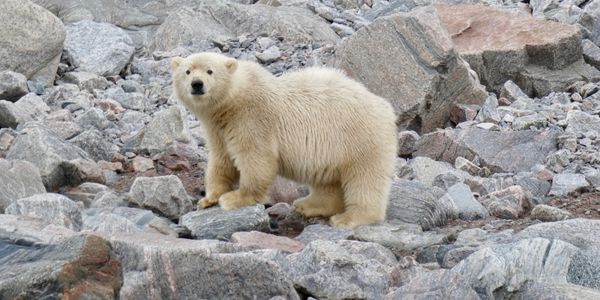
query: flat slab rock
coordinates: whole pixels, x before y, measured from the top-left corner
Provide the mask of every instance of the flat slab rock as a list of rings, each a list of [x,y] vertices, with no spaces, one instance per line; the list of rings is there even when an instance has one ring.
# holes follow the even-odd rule
[[[269,227],[270,219],[263,205],[256,205],[228,211],[225,211],[218,207],[195,211],[190,212],[182,216],[180,220],[180,224],[190,229],[193,239],[211,239],[228,240],[233,233],[241,231],[269,231]]]

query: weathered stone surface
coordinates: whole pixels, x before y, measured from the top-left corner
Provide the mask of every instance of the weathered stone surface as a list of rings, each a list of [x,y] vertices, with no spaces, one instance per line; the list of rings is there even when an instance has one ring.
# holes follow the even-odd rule
[[[301,251],[304,247],[303,243],[294,240],[286,237],[274,235],[256,231],[252,231],[248,232],[236,232],[231,237],[231,241],[242,246],[263,249],[277,249],[286,252],[292,253]]]
[[[590,186],[590,185],[583,174],[560,173],[554,176],[551,189],[549,194],[555,196],[565,196],[570,194],[576,192],[580,191]]]
[[[335,65],[341,68],[354,78],[364,83],[372,92],[391,101],[399,117],[398,123],[400,129],[409,129],[422,133],[431,131],[443,126],[450,116],[450,108],[456,104],[482,104],[488,95],[465,63],[454,49],[450,37],[442,26],[434,10],[430,8],[416,9],[409,14],[400,14],[381,18],[357,32],[339,45],[336,51]],[[381,48],[381,43],[388,46]],[[374,39],[380,42],[373,43]]]
[[[42,98],[32,93],[30,93],[22,97],[14,103],[8,101],[0,100],[0,128],[5,127],[10,127],[15,128],[19,125],[31,120],[40,119],[48,113],[50,109],[43,100]]]
[[[59,194],[48,193],[46,194],[39,194],[24,198],[18,199],[8,206],[5,211],[7,214],[20,215],[40,219],[50,224],[60,225],[73,230],[77,231],[81,229],[82,220],[81,215],[82,206],[68,198]]]
[[[71,237],[55,245],[49,245],[35,246],[1,242],[0,247],[3,254],[0,260],[0,299],[17,299],[21,298],[44,299],[70,298],[75,299],[112,299],[118,296],[118,292],[122,282],[122,276],[121,264],[111,253],[111,248],[106,241],[96,236],[81,236]]]
[[[576,26],[556,22],[544,21],[522,14],[508,12],[480,5],[454,5],[436,4],[435,8],[441,20],[442,25],[450,34],[458,52],[465,58],[480,77],[481,81],[492,91],[499,92],[506,81],[511,80],[516,83],[529,95],[542,96],[566,86],[578,80],[589,80],[600,76],[600,71],[584,67],[582,60],[581,36]],[[527,28],[527,31],[514,30],[514,28]],[[545,80],[551,76],[551,80]]]
[[[423,299],[460,299],[471,300],[480,299],[477,293],[473,290],[468,282],[460,275],[449,270],[435,270],[430,272],[419,273],[406,284],[394,291],[386,295],[386,299],[390,300],[403,299],[413,299],[418,300]]]
[[[132,234],[146,232],[154,233],[173,236],[177,236],[174,230],[170,228],[171,222],[155,215],[151,211],[136,208],[126,207],[117,207],[113,208],[97,208],[87,209],[82,212],[82,230],[87,230],[106,235],[115,234]]]
[[[46,129],[43,125],[35,123],[29,123],[21,131],[22,134],[18,136],[7,155],[7,159],[19,159],[28,161],[39,168],[40,174],[45,185],[48,190],[52,190],[62,185],[69,183],[75,184],[69,176],[69,174],[65,174],[65,169],[71,167],[69,161],[81,158],[86,159],[87,155],[83,150],[69,143],[60,140],[53,131]]]
[[[107,23],[99,23],[87,20],[66,25],[65,56],[69,63],[79,71],[83,71],[93,73],[102,76],[118,75],[121,71],[130,61],[135,50],[132,40],[126,32],[114,25]]]
[[[427,187],[418,181],[396,180],[392,185],[386,220],[390,223],[394,224],[400,222],[418,224],[425,230],[429,229],[433,227],[445,225],[455,213],[454,207],[449,207],[437,200],[442,196],[434,194],[433,189]]]
[[[461,183],[457,183],[449,188],[444,196],[447,200],[453,203],[457,210],[458,218],[469,221],[477,219],[485,218],[489,216],[487,209],[479,202],[474,198],[473,194],[470,189],[466,184]]]
[[[141,207],[153,210],[171,219],[180,219],[178,218],[192,209],[191,197],[186,192],[181,180],[176,175],[167,175],[169,176],[149,177],[137,177],[131,187],[129,194],[129,202]]]
[[[349,239],[353,235],[353,231],[351,229],[343,228],[339,228],[331,227],[327,225],[317,224],[313,224],[305,227],[304,228],[300,235],[298,235],[295,239],[301,242],[306,245],[310,244],[312,241],[319,240],[336,241]]]
[[[95,89],[104,89],[108,86],[108,82],[105,78],[92,73],[80,71],[74,72],[69,72],[64,75],[62,79],[65,83],[70,83],[75,84],[82,90],[92,91]]]
[[[492,216],[505,219],[516,219],[523,216],[532,207],[528,197],[521,186],[515,185],[486,195],[479,200]]]
[[[125,148],[137,152],[144,152],[155,153],[163,151],[170,145],[177,141],[179,142],[188,143],[191,141],[191,137],[186,120],[186,114],[182,107],[177,106],[173,106],[165,110],[158,112],[148,124],[134,137],[127,141]]]
[[[278,176],[273,183],[270,188],[268,192],[269,196],[273,203],[277,203],[284,202],[288,204],[292,204],[294,200],[303,197],[307,196],[309,194],[309,190],[308,186],[300,184],[291,180]]]
[[[600,298],[600,291],[593,289],[583,287],[579,285],[564,283],[534,283],[536,284],[529,285],[522,291],[518,295],[523,299],[555,300],[594,300]]]
[[[233,233],[243,231],[269,231],[269,216],[265,211],[263,205],[257,205],[234,210],[225,211],[218,207],[190,212],[184,215],[180,219],[180,224],[190,229],[193,237],[196,239],[213,239],[228,240]]]
[[[424,135],[417,143],[417,150],[414,155],[421,156],[426,156],[436,160],[441,160],[453,163],[458,156],[471,160],[479,157],[481,167],[486,167],[493,172],[512,172],[529,171],[535,164],[544,164],[547,155],[557,150],[557,132],[552,130],[538,131],[529,130],[513,131],[491,131],[475,127],[463,129],[445,130]]]
[[[567,114],[566,121],[567,125],[566,132],[574,134],[580,136],[585,134],[589,131],[593,131],[600,135],[600,117],[578,110],[570,110]]]
[[[109,192],[110,188],[102,184],[90,182],[85,182],[76,187],[67,190],[62,193],[69,198],[75,201],[79,201],[83,203],[85,207],[89,207],[98,193]]]
[[[50,85],[54,79],[63,48],[63,43],[65,39],[65,32],[63,24],[59,19],[43,8],[34,4],[30,1],[6,0],[0,4],[0,71],[9,70],[20,73],[33,80],[42,82],[46,85]]]
[[[115,154],[119,150],[117,146],[110,142],[105,138],[101,132],[95,129],[90,129],[92,130],[87,130],[79,134],[75,137],[68,141],[72,143],[88,153],[91,158],[97,161],[102,160],[110,161],[114,152]]]
[[[569,266],[567,277],[568,282],[574,284],[591,288],[596,290],[600,290],[600,251],[596,249],[580,251],[575,255],[574,255]]]
[[[73,236],[79,233],[60,225],[50,224],[48,222],[35,218],[20,215],[0,214],[0,240],[15,242],[19,242],[23,245],[28,244],[54,244]]]
[[[17,200],[23,198],[46,192],[39,170],[32,164],[26,161],[18,160],[10,160],[0,159],[0,182],[0,212],[3,212],[6,207]]]
[[[600,68],[600,48],[591,41],[587,39],[582,40],[583,55],[585,62],[597,68]]]
[[[429,246],[443,244],[448,236],[429,231],[423,232],[419,225],[406,223],[408,224],[387,224],[364,226],[360,226],[354,230],[353,238],[360,241],[372,242],[384,246],[400,256],[403,252],[421,249],[425,248]]]
[[[600,246],[600,241],[597,234],[600,229],[600,220],[583,219],[579,218],[554,222],[535,224],[524,229],[515,236],[518,238],[527,238],[540,237],[550,239],[562,240],[583,249],[598,249]]]
[[[413,159],[408,161],[407,165],[404,169],[408,168],[410,170],[409,174],[405,176],[403,173],[408,172],[401,169],[399,174],[404,178],[408,178],[417,180],[428,186],[433,186],[435,179],[441,175],[448,174],[456,177],[462,183],[471,177],[469,174],[461,170],[456,170],[452,165],[447,162],[436,161],[428,157],[418,156]]]
[[[532,210],[530,214],[530,218],[546,222],[550,222],[559,221],[571,218],[572,214],[565,210],[559,208],[546,205],[542,204],[537,204]]]
[[[398,133],[398,155],[402,157],[410,157],[415,150],[415,145],[416,141],[420,138],[419,134],[414,131],[407,130],[409,131],[402,131]]]
[[[389,250],[378,244],[353,241],[337,241],[337,242],[318,240],[306,246],[301,252],[289,255],[283,267],[288,275],[296,286],[314,296],[320,298],[336,299],[361,298],[365,299],[381,297],[392,284],[391,270],[397,262],[395,257]]]
[[[28,93],[28,88],[26,83],[27,79],[24,75],[9,70],[5,70],[0,72],[0,100],[5,100],[14,102],[23,96]]]
[[[577,251],[577,247],[562,241],[539,238],[521,240],[511,244],[500,245],[480,250],[472,254],[455,266],[452,271],[460,274],[466,279],[482,298],[493,299],[498,297],[503,298],[509,298],[512,294],[525,289],[527,283],[538,282],[546,282],[566,283],[568,266]]]
[[[109,238],[113,251],[123,265],[123,284],[119,295],[121,299],[167,299],[171,298],[186,299],[266,299],[276,296],[282,296],[287,299],[299,299],[290,280],[275,263],[251,253],[234,253],[243,250],[239,245],[215,241],[201,240],[177,239],[154,234],[138,234],[134,235],[116,235]]]

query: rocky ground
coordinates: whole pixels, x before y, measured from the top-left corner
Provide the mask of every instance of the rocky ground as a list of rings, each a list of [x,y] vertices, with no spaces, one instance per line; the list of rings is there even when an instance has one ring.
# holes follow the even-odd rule
[[[0,244],[0,299],[115,299],[600,299],[600,83],[600,0],[441,0],[405,1],[357,0],[262,0],[258,1],[126,0],[5,0],[0,3],[0,71],[0,118]],[[315,64],[339,67],[393,104],[399,115],[399,152],[386,223],[352,229],[332,229],[324,219],[305,219],[291,211],[290,202],[308,192],[307,187],[279,178],[270,192],[274,203],[225,212],[217,208],[194,210],[195,203],[204,193],[203,177],[207,158],[201,124],[172,97],[169,58],[199,51],[218,51],[237,58],[257,61],[275,74]]]

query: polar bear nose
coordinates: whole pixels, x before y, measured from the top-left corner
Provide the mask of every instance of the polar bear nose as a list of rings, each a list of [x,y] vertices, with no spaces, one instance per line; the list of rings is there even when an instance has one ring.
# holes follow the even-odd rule
[[[191,83],[192,90],[192,94],[197,95],[201,95],[204,93],[203,90],[203,82],[200,80],[196,80]]]

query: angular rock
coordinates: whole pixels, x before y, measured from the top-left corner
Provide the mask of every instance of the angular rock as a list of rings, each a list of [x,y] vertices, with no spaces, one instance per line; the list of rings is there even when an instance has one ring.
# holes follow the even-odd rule
[[[93,201],[97,194],[110,191],[110,188],[102,184],[90,182],[85,182],[74,188],[68,189],[62,193],[70,199],[75,201],[79,201],[84,203],[85,207],[89,207]]]
[[[256,231],[252,231],[248,232],[238,232],[234,233],[231,237],[231,241],[246,247],[255,247],[261,249],[277,249],[286,252],[293,253],[301,251],[304,247],[304,244],[302,243],[286,237],[274,235]]]
[[[522,216],[532,207],[528,197],[521,186],[515,185],[502,190],[496,191],[486,195],[479,200],[492,216],[505,219],[517,219]]]
[[[131,165],[132,167],[134,172],[144,172],[151,169],[154,169],[154,161],[151,159],[140,156],[136,156],[136,157],[132,159]]]
[[[318,298],[346,299],[350,298],[367,299],[377,298],[386,293],[392,283],[391,270],[397,262],[395,257],[389,250],[378,244],[353,241],[337,241],[337,242],[317,240],[306,246],[301,252],[289,255],[283,267],[288,275],[297,287]]]
[[[600,76],[600,71],[585,66],[582,60],[581,36],[576,26],[555,22],[539,20],[527,15],[508,12],[481,5],[456,5],[436,4],[435,8],[441,20],[442,25],[450,34],[458,52],[466,59],[479,76],[483,84],[494,92],[500,92],[503,84],[508,80],[515,82],[529,95],[542,96],[565,87],[578,80],[589,80]],[[527,33],[513,28],[528,28]],[[548,76],[552,76],[550,80],[544,81]]]
[[[243,231],[259,231],[268,232],[270,220],[262,205],[250,206],[235,210],[225,211],[218,207],[190,212],[182,216],[179,223],[191,230],[192,237],[196,239],[213,239],[228,240],[233,233]]]
[[[67,184],[76,184],[70,174],[65,173],[71,166],[70,161],[77,159],[87,159],[87,155],[82,149],[62,140],[56,136],[54,132],[47,129],[42,124],[33,123],[29,123],[21,131],[22,134],[18,136],[13,145],[7,154],[7,159],[19,159],[29,161],[38,168],[45,186],[48,190],[52,190],[60,186]]]
[[[476,120],[482,122],[499,123],[501,119],[497,109],[499,104],[497,98],[495,94],[491,94],[491,95],[487,97],[485,101],[482,105],[478,113]]]
[[[468,282],[460,275],[449,270],[442,269],[429,272],[419,273],[406,284],[394,291],[386,295],[386,299],[392,300],[395,299],[413,299],[417,300],[426,299],[462,299],[469,300],[480,299],[477,293],[473,290]]]
[[[580,251],[575,255],[574,255],[569,266],[567,277],[568,282],[574,284],[591,288],[596,290],[600,290],[600,252],[598,249]]]
[[[191,199],[186,192],[183,184],[177,176],[173,175],[153,177],[137,177],[131,187],[129,194],[129,202],[143,208],[151,209],[171,219],[177,219],[192,209],[192,204]]]
[[[0,260],[0,298],[5,299],[15,299],[24,298],[41,299],[45,298],[50,299],[68,298],[79,299],[112,299],[117,297],[122,281],[121,263],[112,255],[110,245],[104,240],[96,236],[89,236],[79,235],[65,240],[55,245],[23,245],[12,243],[1,242],[3,256]]]
[[[278,203],[283,202],[289,204],[293,203],[293,201],[299,198],[307,196],[309,193],[309,189],[306,185],[302,185],[291,180],[278,176],[270,188],[268,192],[269,196],[273,203]]]
[[[95,129],[90,129],[92,130],[87,130],[79,134],[75,137],[68,141],[72,143],[87,152],[92,159],[96,161],[103,160],[110,161],[112,158],[112,154],[118,152],[118,147],[110,142],[103,136],[101,132]]]
[[[40,244],[56,244],[63,240],[78,234],[78,233],[63,226],[48,223],[40,219],[19,215],[0,214],[0,240],[5,241],[18,242],[22,245],[31,244],[29,245]]]
[[[94,208],[112,208],[126,206],[128,205],[124,197],[109,191],[101,192],[96,195],[89,206],[89,207]]]
[[[581,136],[585,134],[589,131],[593,131],[600,135],[600,117],[578,110],[570,110],[567,114],[566,120],[567,124],[566,132]]]
[[[30,93],[22,97],[14,103],[8,101],[0,100],[0,128],[5,127],[10,127],[15,128],[19,125],[31,120],[40,119],[48,113],[50,109],[43,100],[42,98],[32,93]]]
[[[344,240],[348,239],[353,235],[353,231],[351,229],[343,228],[339,228],[331,227],[327,225],[317,224],[313,224],[305,227],[304,228],[300,235],[298,235],[295,239],[299,241],[305,245],[307,245],[316,240],[322,240],[333,241]]]
[[[191,138],[186,119],[186,113],[178,106],[173,106],[165,110],[158,112],[150,122],[135,136],[126,142],[125,149],[137,152],[144,152],[155,153],[163,151],[170,145],[176,142],[190,143]]]
[[[89,72],[78,71],[76,72],[70,72],[66,73],[62,79],[64,82],[69,83],[75,84],[82,90],[92,91],[96,89],[104,89],[108,86],[108,82],[105,78]]]
[[[39,194],[17,200],[8,206],[5,211],[7,214],[20,215],[40,219],[50,224],[60,225],[72,230],[77,231],[81,229],[82,220],[81,215],[82,206],[68,198],[59,194],[48,193],[46,194]]]
[[[62,52],[65,38],[65,32],[63,24],[59,19],[43,8],[34,4],[30,1],[8,0],[1,2],[0,9],[0,71],[9,70],[25,75],[28,79],[41,82],[45,85],[52,85]]]
[[[0,100],[5,100],[14,102],[19,99],[23,96],[28,93],[27,79],[24,75],[8,70],[0,72]]]
[[[460,156],[472,161],[479,157],[480,166],[485,167],[495,173],[529,171],[535,164],[544,164],[547,155],[557,150],[557,132],[552,130],[538,131],[529,130],[513,131],[491,131],[475,127],[463,129],[445,130],[424,135],[417,143],[415,156],[426,156],[432,159],[446,161],[452,163]]]
[[[554,175],[551,189],[548,195],[557,196],[564,196],[568,195],[572,193],[578,192],[590,186],[590,185],[583,174],[578,174],[563,173]]]
[[[587,288],[577,285],[565,283],[536,283],[526,287],[525,289],[518,294],[523,299],[555,300],[594,300],[600,298],[600,291],[593,289]]]
[[[419,134],[414,131],[402,131],[398,133],[398,155],[402,157],[410,157],[415,150],[415,145],[416,141],[420,138]]]
[[[598,238],[597,233],[600,229],[600,220],[583,219],[577,218],[562,221],[543,223],[532,225],[524,229],[517,234],[515,238],[532,238],[537,237],[560,240],[570,243],[582,249],[598,249],[600,246],[600,241]]]
[[[135,50],[133,42],[128,34],[117,26],[107,23],[99,23],[87,20],[85,20],[66,25],[65,56],[69,63],[79,71],[90,72],[102,76],[109,76],[118,75],[130,61]]]
[[[96,108],[92,108],[87,110],[77,117],[75,121],[79,125],[84,129],[90,129],[95,128],[99,130],[103,130],[111,126],[112,124],[106,117],[104,113],[101,109]]]
[[[429,188],[417,181],[397,180],[392,183],[386,219],[390,224],[405,223],[419,224],[425,231],[433,227],[445,225],[452,217],[455,213],[455,209],[437,201],[442,196],[437,194],[434,189]]]
[[[443,234],[439,234],[429,231],[423,232],[420,226],[415,224],[398,224],[394,225],[390,224],[382,224],[380,225],[360,226],[354,230],[353,238],[360,241],[371,242],[379,244],[389,249],[400,257],[408,251],[419,250],[434,245],[444,244],[447,236]]]
[[[100,234],[107,234],[107,235],[124,233],[125,234],[135,234],[145,232],[167,235],[176,237],[177,235],[170,226],[172,223],[164,218],[158,217],[148,210],[126,207],[116,207],[103,209],[95,208],[84,210],[82,213],[82,230],[86,230],[93,231]]]
[[[480,296],[485,299],[507,298],[525,289],[527,283],[546,282],[566,283],[568,267],[577,250],[575,246],[562,241],[539,238],[520,240],[514,243],[485,248],[472,254],[455,266],[452,271],[461,274]]]
[[[487,209],[479,202],[475,199],[471,190],[466,184],[458,183],[448,188],[447,192],[444,196],[447,200],[453,203],[457,210],[458,217],[463,220],[469,221],[477,219],[481,219],[485,218],[489,216]]]
[[[428,157],[417,156],[413,159],[408,161],[407,167],[411,170],[411,176],[408,177],[419,181],[428,186],[432,186],[436,178],[441,175],[448,174],[455,176],[461,182],[467,181],[471,177],[468,173],[461,170],[456,170],[450,163],[436,161]]]
[[[114,235],[109,237],[113,251],[123,264],[123,284],[118,295],[122,299],[151,299],[157,295],[169,299],[268,299],[275,296],[282,296],[286,299],[300,299],[289,279],[275,263],[251,253],[235,253],[243,250],[240,246],[216,241],[179,239],[153,234],[137,234],[135,235]]]
[[[260,63],[265,64],[269,64],[274,62],[280,58],[282,54],[278,47],[276,46],[271,46],[271,47],[262,52],[256,54],[256,57]]]
[[[600,48],[591,41],[587,39],[582,40],[583,55],[585,62],[597,68],[600,68]]]
[[[10,160],[0,159],[0,182],[0,212],[3,212],[6,207],[17,200],[38,194],[46,193],[39,170],[32,164],[26,161],[18,160]]]
[[[482,104],[488,95],[476,77],[454,49],[452,41],[432,8],[415,9],[410,14],[399,14],[381,18],[357,32],[339,45],[336,50],[335,65],[354,78],[365,84],[372,92],[391,101],[399,117],[398,122],[400,130],[408,129],[423,133],[430,132],[444,125],[449,120],[451,107],[457,104]]]
[[[550,222],[559,221],[571,218],[572,214],[565,210],[559,208],[546,205],[542,204],[537,204],[532,210],[530,214],[530,218],[538,220],[545,222]]]

